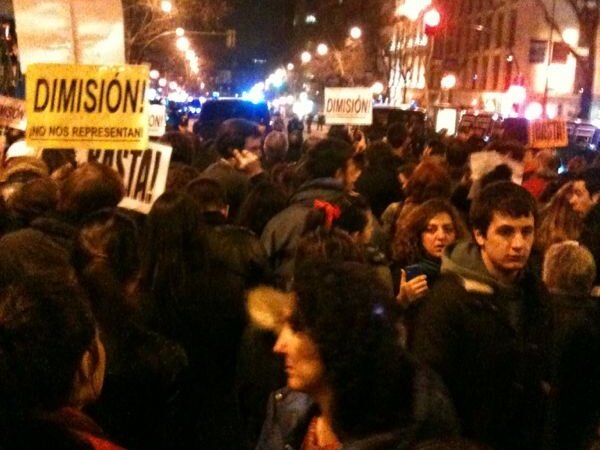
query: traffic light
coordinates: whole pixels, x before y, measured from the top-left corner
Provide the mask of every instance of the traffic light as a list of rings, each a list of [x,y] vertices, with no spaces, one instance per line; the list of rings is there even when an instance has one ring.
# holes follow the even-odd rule
[[[234,48],[236,45],[236,30],[232,29],[228,29],[226,32],[226,47],[229,48]]]
[[[425,12],[423,18],[425,29],[424,31],[427,36],[432,36],[436,35],[440,27],[441,20],[441,16],[438,10],[433,7]]]

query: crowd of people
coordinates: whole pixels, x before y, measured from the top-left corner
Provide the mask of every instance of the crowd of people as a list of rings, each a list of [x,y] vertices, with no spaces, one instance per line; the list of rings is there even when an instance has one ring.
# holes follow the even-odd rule
[[[173,148],[165,191],[146,215],[118,207],[125,193],[121,177],[109,167],[98,163],[77,164],[73,149],[36,151],[9,139],[0,176],[0,449],[117,449],[400,450],[410,449],[589,450],[600,446],[600,312],[597,295],[600,291],[600,163],[585,155],[562,162],[557,151],[525,149],[517,143],[498,140],[486,143],[475,137],[426,135],[401,123],[391,124],[383,140],[371,141],[343,126],[330,126],[325,137],[307,136],[295,126],[265,132],[265,127],[239,118],[223,122],[214,140],[202,141],[185,127],[168,131],[162,139]]]

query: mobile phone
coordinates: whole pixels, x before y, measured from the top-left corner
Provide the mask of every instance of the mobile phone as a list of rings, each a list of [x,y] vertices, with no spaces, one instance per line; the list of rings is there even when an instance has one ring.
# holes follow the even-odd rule
[[[404,269],[406,273],[406,280],[409,281],[414,278],[418,276],[423,274],[423,270],[419,264],[411,264],[413,265],[406,266]]]

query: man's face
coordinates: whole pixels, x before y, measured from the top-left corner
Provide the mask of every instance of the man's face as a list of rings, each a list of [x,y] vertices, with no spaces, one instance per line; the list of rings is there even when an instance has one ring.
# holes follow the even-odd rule
[[[526,266],[534,240],[534,218],[532,214],[516,218],[511,216],[494,212],[489,226],[485,235],[479,230],[475,230],[475,239],[480,247],[483,260],[486,267],[492,276],[503,279],[508,278],[513,278]]]
[[[245,139],[245,142],[244,149],[249,151],[254,154],[259,158],[263,157],[262,156],[262,147],[261,138],[259,137],[250,136]]]
[[[581,180],[576,180],[573,184],[572,192],[569,198],[569,203],[575,212],[582,217],[586,216],[587,214],[598,201],[598,196],[596,195],[592,196],[587,189],[585,181]]]

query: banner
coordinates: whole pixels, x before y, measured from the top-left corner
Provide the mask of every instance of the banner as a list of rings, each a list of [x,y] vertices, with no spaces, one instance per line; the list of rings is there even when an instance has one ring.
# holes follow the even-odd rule
[[[165,189],[172,148],[167,145],[151,142],[146,150],[129,150],[125,149],[117,150],[100,149],[82,150],[76,150],[78,163],[94,161],[110,166],[118,172],[123,179],[126,192],[124,197],[119,206],[147,214],[150,210],[154,201],[163,193]]]
[[[19,57],[22,71],[27,72],[29,64],[36,63],[121,64],[125,64],[123,14],[121,0],[19,0],[13,2],[19,47]]]
[[[372,125],[372,113],[373,95],[370,88],[361,87],[359,88],[325,88],[325,96],[324,111],[327,124]]]
[[[568,137],[566,123],[564,120],[552,119],[540,119],[538,120],[530,121],[528,126],[529,142],[529,146],[532,148],[547,148],[564,147],[568,145]]]
[[[165,134],[166,126],[166,106],[159,104],[151,104],[149,107],[149,137],[161,137]]]
[[[33,147],[50,148],[93,148],[113,149],[117,148],[146,150],[148,143],[148,103],[146,99],[146,83],[149,78],[147,66],[137,66],[131,65],[111,66],[45,64],[34,64],[29,66],[29,71],[26,78],[26,108],[28,124],[26,135],[27,143]]]
[[[26,127],[25,102],[22,100],[10,97],[0,96],[0,126],[5,127],[9,127],[25,131]]]

